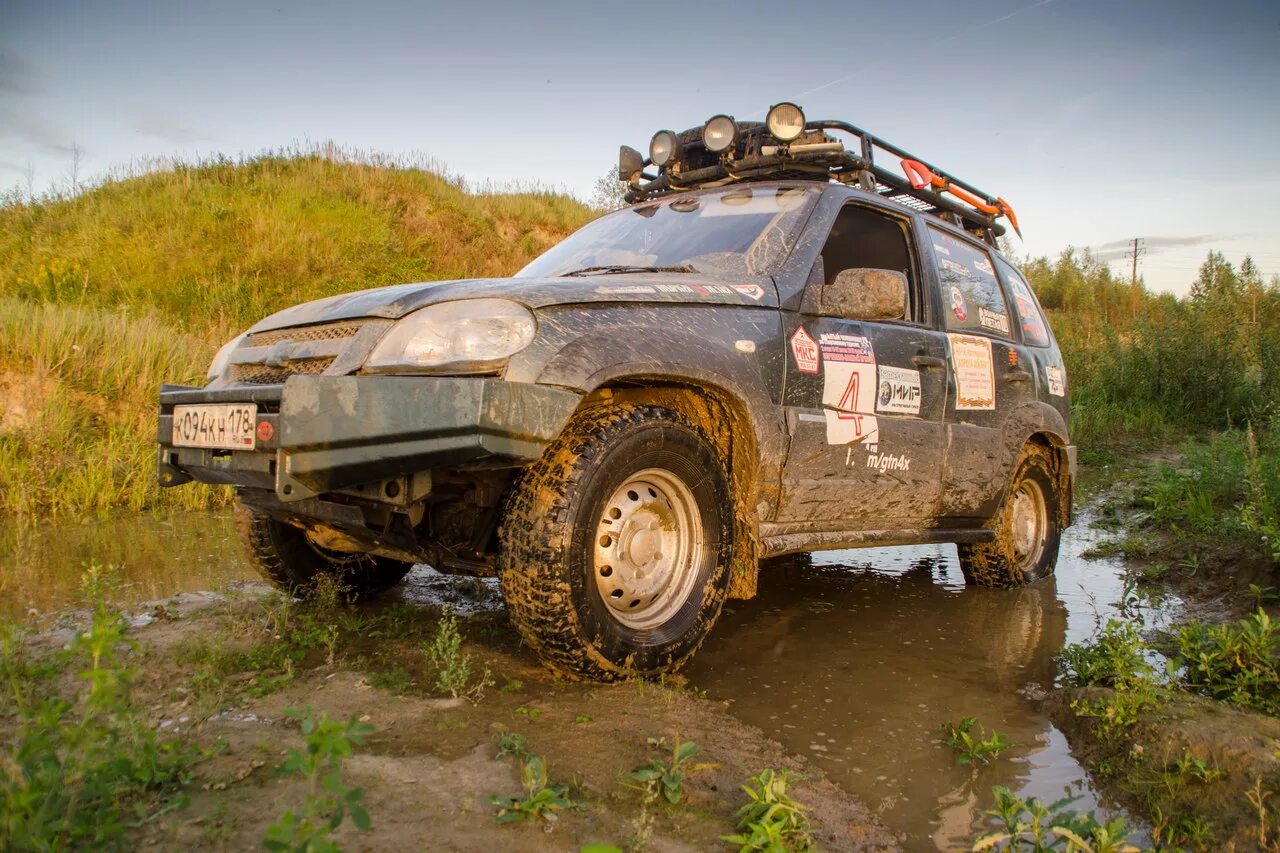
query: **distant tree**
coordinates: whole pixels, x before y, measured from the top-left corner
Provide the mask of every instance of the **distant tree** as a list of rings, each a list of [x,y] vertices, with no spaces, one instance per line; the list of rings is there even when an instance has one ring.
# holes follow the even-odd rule
[[[617,178],[617,167],[613,167],[594,181],[592,197],[589,202],[590,206],[602,212],[608,212],[626,206],[626,202],[624,196],[628,186]]]

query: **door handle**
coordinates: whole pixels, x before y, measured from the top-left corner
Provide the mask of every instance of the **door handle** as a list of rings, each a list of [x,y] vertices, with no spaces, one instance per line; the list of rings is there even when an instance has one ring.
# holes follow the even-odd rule
[[[913,365],[919,368],[940,368],[945,366],[945,360],[940,357],[919,354],[912,357],[911,361]]]
[[[1029,372],[1022,370],[1010,370],[1003,375],[1006,382],[1026,382],[1030,381],[1032,377]]]

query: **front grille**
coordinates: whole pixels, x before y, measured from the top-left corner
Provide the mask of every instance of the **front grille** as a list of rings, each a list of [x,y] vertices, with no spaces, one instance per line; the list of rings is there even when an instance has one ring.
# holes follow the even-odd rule
[[[232,355],[227,369],[219,381],[220,386],[259,386],[283,384],[289,376],[347,375],[357,370],[380,337],[394,321],[381,318],[359,318],[353,320],[256,332],[250,334]]]
[[[304,342],[341,339],[352,337],[359,331],[363,324],[355,321],[355,323],[335,323],[305,327],[265,331],[251,334],[246,342],[246,346],[254,347],[271,346],[282,341]]]
[[[281,384],[291,375],[321,375],[332,363],[334,358],[321,358],[304,361],[293,362],[281,367],[274,367],[261,364],[238,364],[231,367],[230,378],[233,382],[258,385]]]

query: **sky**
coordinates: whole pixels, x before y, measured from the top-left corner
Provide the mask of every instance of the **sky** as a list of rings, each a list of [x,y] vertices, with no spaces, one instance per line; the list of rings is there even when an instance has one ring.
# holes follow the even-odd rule
[[[842,118],[1013,204],[1026,240],[1012,242],[1020,256],[1055,255],[1067,246],[1088,247],[1128,278],[1128,240],[1145,240],[1138,272],[1150,288],[1184,294],[1210,248],[1237,263],[1249,252],[1267,275],[1280,272],[1280,32],[1280,2],[1270,0],[949,0],[765,2],[386,2],[103,2],[0,0],[0,188],[41,191],[99,178],[110,169],[159,157],[235,156],[326,140],[363,150],[430,160],[478,184],[541,184],[589,197],[594,181],[614,165],[620,143],[644,150],[655,129],[695,127],[717,112],[757,120],[778,100],[797,101],[810,118]]]

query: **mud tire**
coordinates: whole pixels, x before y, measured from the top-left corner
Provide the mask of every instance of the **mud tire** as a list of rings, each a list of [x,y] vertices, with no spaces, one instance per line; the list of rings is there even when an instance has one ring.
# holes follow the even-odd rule
[[[658,406],[613,405],[581,411],[535,463],[523,471],[510,492],[503,512],[498,563],[501,588],[511,620],[525,641],[551,670],[572,678],[601,681],[674,672],[694,654],[717,620],[727,595],[735,535],[735,519],[727,473],[713,446],[687,417]],[[703,548],[692,587],[676,613],[652,629],[633,629],[612,616],[596,586],[593,547],[598,520],[610,495],[635,473],[656,467],[680,478],[694,496],[701,520]]]
[[[235,514],[236,528],[250,564],[268,583],[285,593],[304,599],[310,597],[318,576],[324,574],[334,575],[351,601],[369,600],[397,585],[411,569],[413,564],[365,554],[326,554],[311,544],[302,529],[273,519],[237,503]]]
[[[1030,443],[1020,452],[1005,499],[998,513],[989,523],[997,536],[991,543],[958,544],[959,563],[967,583],[972,585],[1002,588],[1022,586],[1052,576],[1056,565],[1062,528],[1059,508],[1061,503],[1057,478],[1049,449]],[[1027,482],[1038,489],[1044,503],[1043,533],[1039,537],[1041,544],[1034,559],[1019,558],[1014,543],[1013,515],[1015,497]]]

